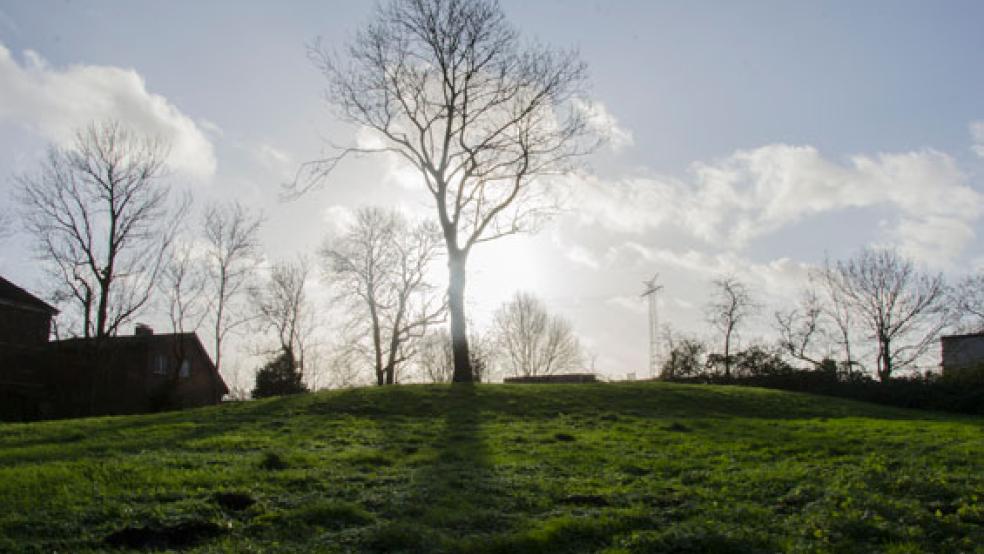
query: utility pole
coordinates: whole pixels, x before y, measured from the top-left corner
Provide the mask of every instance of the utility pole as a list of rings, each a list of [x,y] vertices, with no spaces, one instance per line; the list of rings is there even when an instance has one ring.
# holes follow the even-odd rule
[[[649,311],[649,336],[650,334],[649,362],[650,378],[655,378],[657,375],[659,356],[658,317],[657,296],[659,291],[663,288],[662,285],[657,285],[658,273],[656,273],[652,279],[643,282],[645,288],[641,296],[648,299]]]

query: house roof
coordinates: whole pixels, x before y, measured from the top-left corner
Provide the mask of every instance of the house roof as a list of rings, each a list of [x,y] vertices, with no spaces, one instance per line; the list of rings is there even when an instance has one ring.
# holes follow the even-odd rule
[[[946,335],[939,338],[942,340],[952,340],[972,338],[984,338],[984,332],[978,332],[974,333],[970,333],[951,335]]]
[[[0,304],[11,305],[17,307],[44,311],[53,314],[58,313],[58,310],[42,300],[4,278],[0,275]]]

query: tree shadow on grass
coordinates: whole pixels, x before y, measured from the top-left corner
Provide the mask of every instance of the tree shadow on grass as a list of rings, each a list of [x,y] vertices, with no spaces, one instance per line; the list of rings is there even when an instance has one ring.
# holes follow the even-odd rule
[[[393,519],[377,528],[366,545],[374,551],[409,551],[413,552],[460,551],[463,539],[496,532],[511,526],[510,517],[503,504],[507,497],[497,484],[482,427],[482,414],[474,385],[456,384],[447,389],[442,405],[445,410],[443,417],[433,419],[442,425],[437,438],[432,440],[433,454],[410,470],[409,494],[399,505]],[[395,441],[407,438],[396,429],[386,429]]]

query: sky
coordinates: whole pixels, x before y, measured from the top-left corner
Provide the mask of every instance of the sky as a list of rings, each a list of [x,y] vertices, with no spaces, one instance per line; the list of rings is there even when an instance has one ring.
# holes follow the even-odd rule
[[[565,211],[536,232],[478,246],[471,261],[467,297],[472,324],[486,329],[496,308],[519,289],[540,295],[552,311],[569,318],[599,372],[612,377],[648,373],[648,328],[642,281],[658,272],[664,288],[659,301],[659,322],[711,339],[703,311],[713,279],[731,274],[746,282],[763,310],[741,335],[745,343],[770,336],[771,312],[794,299],[810,268],[825,258],[842,259],[867,246],[893,246],[927,269],[953,278],[984,268],[984,140],[983,3],[974,1],[715,2],[502,0],[503,11],[524,36],[557,48],[575,48],[588,66],[594,128],[609,141],[566,179],[568,199]],[[0,1],[0,204],[12,211],[11,177],[36,168],[48,143],[64,144],[74,129],[94,119],[115,118],[171,141],[172,184],[193,191],[198,206],[212,199],[234,198],[265,213],[262,241],[269,262],[313,251],[360,206],[383,204],[426,217],[431,209],[417,180],[394,160],[363,158],[344,163],[323,186],[294,202],[281,201],[280,187],[303,161],[317,158],[327,143],[354,144],[360,131],[337,120],[324,98],[325,81],[306,56],[306,46],[318,38],[339,49],[371,17],[371,2],[137,1]],[[27,236],[17,235],[0,242],[0,273],[31,290],[43,289]]]

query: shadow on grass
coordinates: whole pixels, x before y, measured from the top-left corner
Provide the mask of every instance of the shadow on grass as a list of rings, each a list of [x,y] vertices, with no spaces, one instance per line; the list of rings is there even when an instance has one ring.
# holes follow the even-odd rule
[[[410,386],[354,389],[139,416],[125,416],[0,425],[0,466],[19,463],[63,460],[121,452],[164,450],[211,438],[242,433],[245,437],[278,422],[286,426],[296,415],[333,418],[362,417],[381,421],[396,416],[411,418],[446,418],[445,425],[451,435],[467,434],[465,426],[477,426],[480,412],[491,418],[501,417],[542,420],[572,413],[606,413],[645,419],[686,418],[746,418],[772,420],[857,417],[888,420],[958,421],[984,427],[982,418],[891,408],[840,399],[741,387],[647,383],[615,383],[582,385],[482,385],[467,389],[443,386]],[[244,440],[241,450],[258,449]],[[191,446],[191,450],[210,450],[206,447]]]
[[[409,494],[395,517],[377,528],[366,546],[375,551],[406,551],[417,552],[442,551],[460,551],[460,538],[480,534],[497,532],[510,525],[508,512],[504,511],[502,504],[509,496],[497,485],[482,427],[482,414],[474,385],[459,384],[443,389],[442,405],[443,417],[433,419],[434,423],[443,425],[438,437],[431,442],[433,454],[410,472]],[[392,433],[393,440],[406,439],[399,429],[387,428],[382,431]]]

